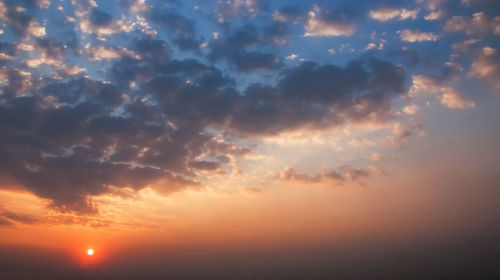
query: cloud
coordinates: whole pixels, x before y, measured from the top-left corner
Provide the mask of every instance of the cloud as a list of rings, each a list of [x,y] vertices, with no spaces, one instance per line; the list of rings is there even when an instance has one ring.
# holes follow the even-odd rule
[[[500,77],[500,55],[497,50],[487,46],[483,48],[472,64],[470,69],[467,75],[470,77],[478,77],[485,81],[489,86],[495,89],[500,89],[500,80],[497,78]]]
[[[417,30],[413,30],[406,29],[399,31],[398,30],[400,37],[401,40],[407,42],[414,42],[433,41],[438,41],[436,40],[440,37],[431,32],[422,32]]]
[[[93,8],[89,10],[80,10],[77,14],[80,18],[80,22],[79,26],[82,32],[96,35],[100,37],[109,36],[114,34],[123,32],[128,33],[134,30],[135,26],[132,22],[127,21],[123,18],[116,20],[109,14],[97,8]]]
[[[319,11],[310,11],[308,15],[308,19],[305,27],[306,31],[304,36],[309,37],[325,37],[346,36],[350,36],[355,33],[355,28],[353,24],[349,22],[346,18],[341,15],[335,14],[320,13]]]
[[[26,65],[29,67],[36,68],[43,64],[54,66],[58,66],[62,64],[67,55],[63,44],[56,42],[49,38],[44,38],[42,39],[36,39],[34,44],[28,46],[27,51],[30,51],[30,54],[34,54],[38,53],[41,54],[37,57],[26,60]]]
[[[460,109],[465,108],[471,108],[475,107],[475,103],[471,100],[467,98],[462,94],[454,89],[448,87],[441,89],[441,95],[442,93],[440,101],[441,103],[449,108],[456,108]]]
[[[85,72],[87,69],[83,67],[79,67],[78,65],[74,64],[72,65],[64,65],[58,69],[56,73],[57,75],[57,77],[74,76],[79,74]]]
[[[282,171],[275,173],[271,173],[270,176],[283,181],[291,181],[301,183],[312,183],[333,182],[336,184],[341,184],[348,180],[352,182],[356,182],[360,179],[369,177],[371,173],[363,169],[357,168],[353,168],[348,165],[344,165],[335,170],[323,171],[314,175],[310,175],[306,173],[302,173],[297,171],[293,168],[289,167],[285,167]]]
[[[274,23],[261,29],[253,24],[246,24],[235,29],[228,31],[223,37],[212,40],[208,47],[210,48],[209,56],[214,62],[223,59],[233,64],[238,71],[247,72],[259,72],[278,69],[282,67],[283,63],[281,59],[271,52],[265,51],[254,50],[255,48],[273,45],[283,45],[286,41],[286,36],[288,33],[287,27],[279,23]]]
[[[425,20],[430,21],[436,20],[440,19],[443,15],[443,12],[439,10],[437,11],[432,11],[427,15],[424,17]]]
[[[500,35],[500,15],[492,19],[487,15],[483,12],[478,12],[473,14],[472,18],[467,17],[463,16],[454,16],[447,20],[444,30],[448,32],[455,32],[464,30],[466,34],[472,35],[477,34],[481,34],[485,35],[489,33],[492,33],[496,35]]]
[[[378,153],[373,153],[372,155],[371,153],[370,159],[375,162],[377,162],[381,160],[382,156]]]
[[[38,35],[43,36],[45,32],[45,29],[42,30],[35,18],[27,12],[27,9],[21,6],[16,5],[16,1],[0,1],[0,21],[7,24],[7,25],[15,34],[19,36],[23,36],[27,34],[29,28],[31,27],[30,33],[33,35]]]
[[[409,10],[402,8],[401,9],[395,8],[379,8],[374,10],[370,10],[369,14],[371,18],[383,22],[395,19],[401,20],[412,19],[414,20],[417,19],[418,14],[420,10],[419,9],[413,10]]]
[[[302,52],[296,40],[312,40],[301,36],[303,23],[306,36],[354,36],[357,9],[306,9],[287,7],[270,11],[264,2],[248,1],[221,2],[217,11],[226,23],[201,25],[214,19],[210,15],[197,17],[204,9],[186,13],[179,3],[163,7],[152,7],[143,1],[121,1],[112,13],[103,7],[84,5],[77,1],[72,15],[61,14],[54,5],[45,11],[16,9],[6,1],[0,3],[0,14],[10,41],[0,44],[0,188],[21,188],[46,200],[56,211],[96,213],[96,199],[114,189],[136,191],[149,187],[163,194],[203,186],[207,177],[241,173],[240,160],[252,154],[253,146],[246,144],[287,133],[327,131],[347,126],[386,125],[394,123],[401,114],[397,100],[407,95],[409,90],[405,59],[397,60],[404,55],[418,64],[418,51],[408,48],[392,55],[363,53],[358,59],[352,52],[337,65],[321,58],[332,58],[325,50],[333,47],[340,53],[349,48],[348,42],[323,46],[319,58],[303,52],[305,61],[297,61]],[[359,180],[368,176],[367,170],[343,167],[310,175],[293,170],[283,170],[282,178],[301,182]],[[413,92],[433,85],[414,75]],[[436,98],[441,98],[444,83],[435,76]],[[406,138],[405,124],[394,130],[394,137]],[[458,106],[460,99],[444,98],[446,104]],[[370,49],[386,42],[375,38]],[[42,18],[53,10],[59,17]],[[402,108],[408,115],[415,111],[413,107]],[[415,17],[399,13],[396,19]],[[47,26],[43,36],[40,28]]]
[[[383,122],[393,118],[390,102],[391,98],[405,93],[405,73],[403,69],[387,61],[371,60],[364,63],[360,61],[351,61],[344,69],[334,65],[327,65],[321,66],[315,63],[304,62],[294,68],[285,70],[276,87],[269,87],[261,85],[254,85],[248,88],[244,97],[235,104],[237,110],[232,114],[228,128],[238,134],[251,135],[272,135],[280,132],[301,129],[323,129],[336,127],[346,122],[358,123],[373,122]]]
[[[277,21],[294,23],[294,24],[305,21],[307,17],[307,12],[295,6],[286,6],[276,10],[273,14],[273,20]]]
[[[31,35],[35,37],[43,37],[46,35],[46,31],[44,26],[40,26],[38,22],[36,21],[31,21],[27,29],[27,34]]]
[[[264,11],[268,9],[268,2],[263,0],[240,1],[218,1],[215,8],[215,14],[217,17],[217,22],[220,23],[228,22],[234,19],[243,18],[247,18],[252,16],[259,12]]]
[[[87,45],[85,48],[88,57],[90,61],[108,60],[112,60],[122,58],[123,56],[127,56],[134,59],[140,59],[140,56],[134,52],[125,48],[115,47],[107,47],[102,45],[94,46]]]
[[[403,108],[403,112],[409,115],[414,115],[418,112],[419,108],[417,105],[413,104],[411,105],[406,106]]]
[[[440,78],[429,75],[413,75],[412,78],[412,85],[410,91],[410,95],[412,96],[416,96],[420,94],[434,94],[439,92],[440,90],[440,83],[441,85],[442,81]]]
[[[446,85],[449,82],[454,80],[456,73],[449,69],[445,68],[440,75],[436,76],[430,75],[414,75],[412,78],[412,85],[410,91],[410,96],[415,97],[422,94],[427,95],[435,95],[438,101],[443,105],[449,108],[457,109],[470,108],[476,107],[474,101],[467,97],[459,91],[450,86]],[[402,110],[411,115],[411,108],[406,107]]]
[[[186,36],[190,36],[194,35],[195,31],[195,24],[194,20],[189,19],[186,17],[176,12],[169,9],[153,9],[150,15],[151,20],[156,23],[166,28],[176,35],[184,34]]]
[[[0,226],[1,224],[1,220],[5,220],[6,219],[12,222],[12,221],[24,224],[35,224],[39,222],[39,220],[37,217],[25,214],[11,212],[9,211],[5,211],[1,213],[0,214]]]
[[[393,131],[393,135],[391,138],[393,143],[394,143],[397,145],[403,145],[405,142],[405,138],[409,137],[412,133],[400,123],[399,122],[395,122],[397,123],[394,123],[392,133]]]
[[[402,58],[402,61],[410,65],[415,65],[421,61],[421,57],[416,49],[404,46],[399,49],[393,50],[388,51],[387,56],[387,57],[391,58],[398,57]]]

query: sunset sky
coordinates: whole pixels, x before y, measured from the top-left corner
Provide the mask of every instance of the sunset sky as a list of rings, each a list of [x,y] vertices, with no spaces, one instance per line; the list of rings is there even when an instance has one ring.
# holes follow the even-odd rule
[[[0,0],[0,279],[500,279],[500,0],[290,1],[238,0],[218,1],[88,0]]]

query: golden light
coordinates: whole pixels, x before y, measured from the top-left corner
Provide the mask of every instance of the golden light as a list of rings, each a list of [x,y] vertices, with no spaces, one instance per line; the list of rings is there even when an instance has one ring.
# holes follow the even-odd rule
[[[87,251],[87,255],[92,256],[94,254],[94,250],[92,249],[88,249]]]

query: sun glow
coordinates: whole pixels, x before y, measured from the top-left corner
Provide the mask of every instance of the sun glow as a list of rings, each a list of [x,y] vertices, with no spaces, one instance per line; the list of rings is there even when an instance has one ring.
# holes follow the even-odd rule
[[[87,251],[87,255],[92,256],[94,254],[94,250],[92,249],[88,249]]]

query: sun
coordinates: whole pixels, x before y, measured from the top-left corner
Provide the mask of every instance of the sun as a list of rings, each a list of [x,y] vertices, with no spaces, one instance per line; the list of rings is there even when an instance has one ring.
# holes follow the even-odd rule
[[[92,249],[88,249],[87,251],[87,255],[92,256],[94,254],[94,250]]]

